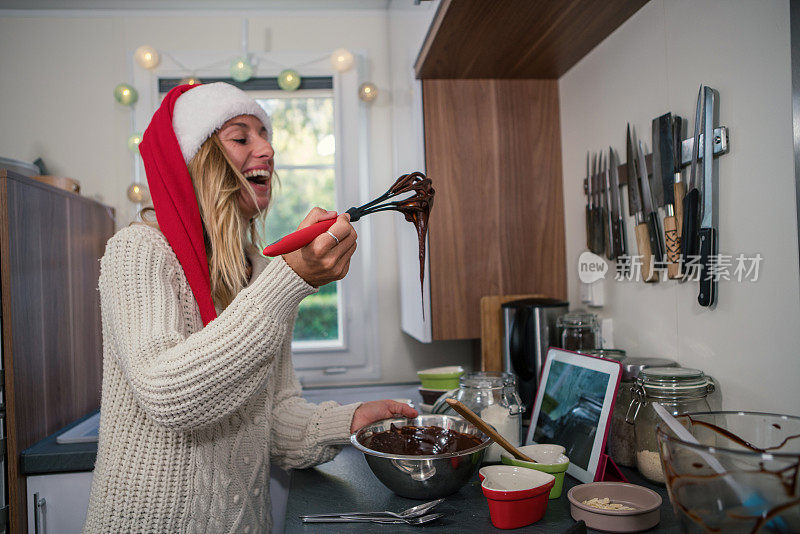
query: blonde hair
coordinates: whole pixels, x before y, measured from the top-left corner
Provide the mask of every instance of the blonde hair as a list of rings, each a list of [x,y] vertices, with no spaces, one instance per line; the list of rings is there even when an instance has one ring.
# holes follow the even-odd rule
[[[251,268],[248,264],[247,253],[258,253],[258,245],[261,241],[258,231],[258,224],[266,217],[267,209],[248,221],[243,219],[238,205],[240,192],[250,195],[256,206],[255,193],[241,172],[232,163],[215,133],[201,145],[197,153],[187,164],[195,192],[203,225],[205,246],[210,274],[212,300],[218,308],[225,309],[247,283]],[[153,222],[145,219],[143,209],[142,220],[152,226]]]

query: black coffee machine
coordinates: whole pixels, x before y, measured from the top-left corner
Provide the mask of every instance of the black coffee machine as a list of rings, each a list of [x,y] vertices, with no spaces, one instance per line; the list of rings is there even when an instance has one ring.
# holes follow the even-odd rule
[[[568,312],[568,302],[549,298],[532,298],[508,302],[502,305],[504,324],[503,359],[504,371],[512,373],[517,379],[520,396],[525,407],[523,421],[527,423],[530,417],[537,390],[541,370],[549,346],[559,347],[559,338],[556,323],[557,318]]]

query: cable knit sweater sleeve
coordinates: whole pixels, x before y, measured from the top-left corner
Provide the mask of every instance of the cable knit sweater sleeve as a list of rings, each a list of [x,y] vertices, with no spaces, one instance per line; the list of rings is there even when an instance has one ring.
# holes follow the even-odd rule
[[[190,290],[172,250],[160,232],[142,225],[135,225],[121,231],[110,240],[101,264],[100,291],[103,308],[112,314],[104,329],[104,341],[117,360],[140,406],[155,423],[177,431],[193,430],[220,420],[236,410],[264,389],[277,356],[283,347],[300,301],[315,290],[304,281],[280,258],[271,261],[264,270],[214,321],[188,337],[182,334],[179,325],[195,315],[195,310],[183,310],[178,295]]]
[[[272,461],[284,469],[303,468],[332,460],[341,449],[340,445],[348,442],[350,434],[349,430],[355,410],[362,404],[358,403],[341,406],[332,401],[324,402],[318,405],[306,402],[301,396],[301,386],[296,377],[291,360],[291,340],[288,340],[284,348],[285,352],[277,365],[277,381],[284,386],[276,392],[273,403],[273,421],[269,448]]]

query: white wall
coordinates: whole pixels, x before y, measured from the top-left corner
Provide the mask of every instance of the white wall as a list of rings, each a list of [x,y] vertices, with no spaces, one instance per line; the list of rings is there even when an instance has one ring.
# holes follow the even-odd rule
[[[42,156],[51,173],[79,179],[84,195],[99,199],[117,209],[117,227],[126,226],[134,212],[124,193],[133,179],[131,161],[125,143],[131,132],[130,110],[114,102],[112,94],[115,84],[130,80],[129,53],[143,43],[166,51],[231,51],[231,57],[238,55],[241,39],[241,19],[249,18],[249,49],[254,52],[319,51],[324,54],[341,47],[364,52],[368,58],[365,77],[377,85],[381,95],[369,109],[369,167],[371,193],[382,193],[394,179],[392,126],[393,98],[391,68],[409,69],[409,65],[393,65],[397,55],[390,52],[389,25],[395,19],[412,38],[395,33],[394,46],[419,46],[435,9],[430,5],[412,6],[411,0],[395,1],[392,9],[297,11],[253,10],[246,12],[178,11],[134,11],[124,12],[72,11],[0,12],[0,96],[0,155],[30,161]],[[392,217],[375,218],[372,234],[378,285],[378,309],[382,382],[416,380],[415,370],[420,367],[470,362],[469,345],[462,343],[420,344],[400,332],[397,255]]]
[[[721,282],[716,310],[702,309],[696,302],[698,284],[669,281],[653,285],[605,280],[606,305],[599,315],[613,318],[615,345],[637,356],[661,356],[676,359],[681,365],[705,370],[722,384],[724,408],[800,414],[800,353],[800,293],[798,286],[798,244],[793,159],[789,11],[788,1],[654,0],[644,7],[560,79],[561,120],[570,302],[580,303],[576,260],[585,247],[583,178],[587,151],[606,149],[611,144],[625,159],[625,125],[629,121],[650,146],[651,119],[669,111],[690,119],[692,132],[695,100],[700,83],[717,88],[720,94],[720,123],[730,128],[730,153],[719,159],[720,254],[761,254],[764,258],[758,282]],[[629,247],[636,253],[631,216],[628,221]]]

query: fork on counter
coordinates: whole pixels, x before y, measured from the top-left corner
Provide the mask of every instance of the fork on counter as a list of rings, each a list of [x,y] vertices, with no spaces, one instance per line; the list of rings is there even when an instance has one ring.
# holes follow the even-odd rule
[[[354,512],[332,513],[305,515],[299,517],[305,522],[319,522],[317,521],[306,521],[320,519],[333,518],[370,519],[370,518],[381,519],[397,519],[397,520],[418,518],[422,516],[444,501],[446,499],[443,498],[433,501],[417,505],[397,513],[389,511],[363,512]]]

